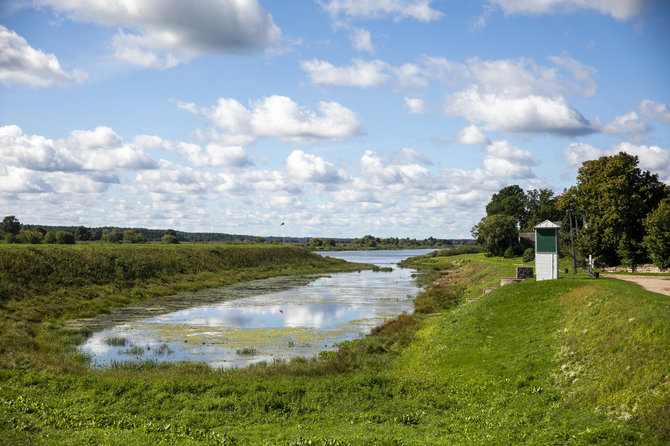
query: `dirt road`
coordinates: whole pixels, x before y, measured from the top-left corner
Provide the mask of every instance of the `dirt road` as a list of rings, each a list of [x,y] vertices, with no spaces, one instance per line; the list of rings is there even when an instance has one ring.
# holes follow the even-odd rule
[[[637,283],[646,289],[650,291],[670,296],[670,276],[648,276],[628,275],[610,274],[604,275],[604,274],[600,277],[614,278],[633,282]]]

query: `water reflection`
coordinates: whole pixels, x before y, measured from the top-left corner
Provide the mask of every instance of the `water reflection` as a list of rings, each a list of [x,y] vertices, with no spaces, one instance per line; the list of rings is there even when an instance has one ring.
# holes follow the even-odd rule
[[[226,287],[207,291],[220,293],[222,302],[190,308],[120,325],[94,334],[82,347],[82,351],[92,356],[92,365],[102,367],[117,361],[157,360],[162,361],[194,360],[206,362],[215,367],[245,366],[254,362],[297,356],[313,356],[324,350],[332,349],[334,344],[364,336],[372,328],[387,319],[405,311],[412,311],[414,297],[419,291],[411,277],[412,270],[399,268],[394,264],[407,257],[424,253],[430,250],[411,251],[368,251],[323,253],[330,256],[357,262],[372,263],[393,268],[392,272],[363,271],[356,273],[342,273],[320,278],[304,286],[282,291],[223,301],[229,297],[230,289]]]

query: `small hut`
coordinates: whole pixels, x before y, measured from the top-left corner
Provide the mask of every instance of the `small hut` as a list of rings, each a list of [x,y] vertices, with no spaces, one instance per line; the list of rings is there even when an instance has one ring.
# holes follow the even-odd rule
[[[535,268],[537,281],[544,280],[558,279],[559,275],[559,261],[558,254],[559,232],[560,226],[546,219],[545,221],[535,226]]]

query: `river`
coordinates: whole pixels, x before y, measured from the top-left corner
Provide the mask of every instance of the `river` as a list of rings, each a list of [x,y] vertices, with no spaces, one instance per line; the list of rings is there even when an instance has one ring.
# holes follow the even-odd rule
[[[319,254],[355,262],[369,263],[392,268],[390,272],[363,271],[350,273],[335,273],[307,282],[303,280],[299,286],[267,292],[273,288],[251,284],[210,289],[179,296],[180,301],[202,302],[205,295],[209,303],[127,322],[94,333],[79,349],[90,357],[92,367],[107,367],[117,362],[137,361],[202,361],[216,368],[239,367],[262,361],[285,360],[298,356],[313,357],[326,350],[334,350],[338,343],[367,335],[371,329],[385,320],[413,309],[413,300],[420,290],[411,276],[414,270],[397,267],[396,263],[406,258],[427,253],[433,250],[391,250],[387,251],[355,251],[323,252]],[[257,288],[264,291],[248,292]]]

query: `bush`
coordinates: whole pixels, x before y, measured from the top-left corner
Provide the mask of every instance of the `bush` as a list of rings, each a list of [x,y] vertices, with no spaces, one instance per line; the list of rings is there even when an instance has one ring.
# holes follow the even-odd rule
[[[523,261],[524,263],[528,263],[533,261],[535,257],[535,252],[534,248],[528,248],[524,251],[523,256]]]
[[[514,248],[511,246],[509,246],[505,251],[503,256],[505,257],[503,258],[513,258],[515,255]]]

